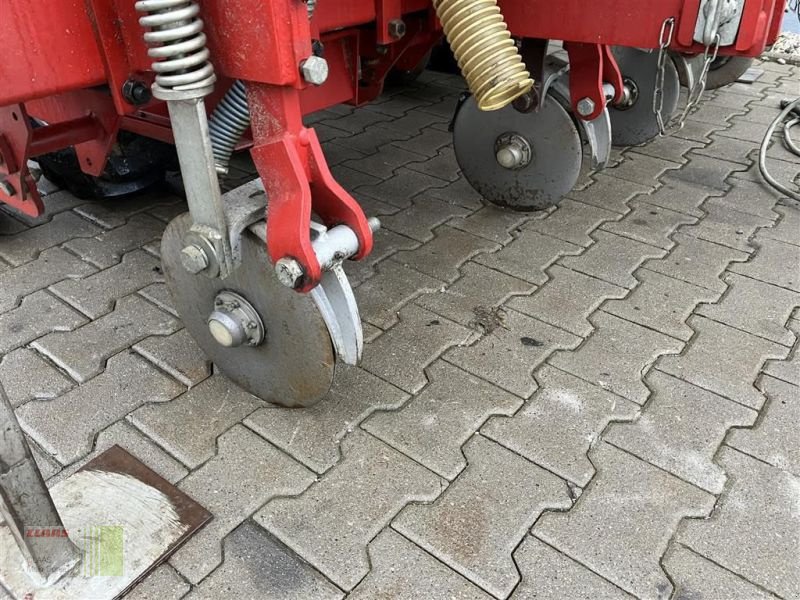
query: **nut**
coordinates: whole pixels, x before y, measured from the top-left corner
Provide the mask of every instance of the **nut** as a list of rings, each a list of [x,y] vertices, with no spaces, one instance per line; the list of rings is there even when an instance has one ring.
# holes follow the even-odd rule
[[[301,73],[305,81],[311,84],[319,86],[323,84],[328,79],[329,69],[327,61],[323,58],[312,55],[301,63],[300,67]]]
[[[10,197],[15,195],[16,191],[11,182],[3,179],[0,183],[0,192]]]
[[[304,272],[302,267],[297,260],[290,258],[281,258],[276,262],[275,267],[276,276],[281,284],[289,288],[294,289],[298,287],[304,276]]]
[[[393,19],[388,24],[388,32],[390,36],[395,39],[399,39],[405,36],[407,30],[406,25],[403,20],[399,19]]]
[[[181,260],[182,264],[187,271],[193,274],[197,274],[205,270],[209,265],[209,260],[205,251],[199,246],[195,244],[192,244],[185,247],[181,250]]]
[[[578,114],[584,117],[590,116],[595,110],[595,104],[593,100],[587,97],[585,97],[578,101],[576,106]]]

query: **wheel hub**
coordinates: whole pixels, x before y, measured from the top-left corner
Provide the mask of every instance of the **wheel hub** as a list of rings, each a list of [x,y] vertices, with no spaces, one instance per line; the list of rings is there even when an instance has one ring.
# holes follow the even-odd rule
[[[214,309],[207,320],[209,331],[214,339],[221,345],[229,348],[244,345],[257,346],[263,342],[265,337],[265,331],[263,323],[255,308],[242,296],[230,291],[221,291],[214,300]]]
[[[496,159],[499,165],[507,169],[520,169],[528,165],[532,159],[532,149],[529,142],[523,137],[514,133],[508,133],[499,137],[495,144]]]

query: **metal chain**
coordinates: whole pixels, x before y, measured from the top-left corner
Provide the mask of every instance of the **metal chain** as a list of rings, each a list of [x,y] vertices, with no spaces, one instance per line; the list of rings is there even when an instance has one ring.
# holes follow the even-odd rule
[[[668,59],[668,50],[673,40],[675,29],[675,17],[669,17],[663,22],[660,33],[659,40],[659,51],[656,76],[653,99],[653,111],[656,116],[660,136],[666,135],[666,126],[663,115],[664,85],[666,60]]]
[[[693,86],[689,91],[686,104],[678,121],[675,129],[679,130],[683,128],[690,113],[700,102],[706,89],[708,73],[712,64],[716,59],[718,54],[720,41],[720,35],[716,33],[713,43],[705,47],[703,67],[700,74],[696,79]]]

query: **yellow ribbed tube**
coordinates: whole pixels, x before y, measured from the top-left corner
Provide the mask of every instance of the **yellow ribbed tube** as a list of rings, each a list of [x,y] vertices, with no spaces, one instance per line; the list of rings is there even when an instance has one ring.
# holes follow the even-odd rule
[[[479,108],[485,111],[501,109],[520,96],[530,91],[534,83],[519,54],[517,46],[512,38],[496,0],[433,0],[433,4],[457,62],[470,90],[475,97]]]

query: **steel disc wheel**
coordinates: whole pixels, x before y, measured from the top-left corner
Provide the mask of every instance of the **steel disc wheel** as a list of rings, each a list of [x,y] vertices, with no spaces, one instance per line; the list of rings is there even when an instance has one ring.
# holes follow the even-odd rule
[[[579,133],[569,113],[549,95],[539,112],[521,113],[511,106],[488,112],[479,110],[473,97],[468,98],[460,108],[454,123],[454,145],[457,161],[466,179],[488,202],[520,211],[542,210],[558,203],[563,196],[573,188],[579,176],[582,162],[582,145]]]
[[[754,59],[746,57],[718,57],[711,65],[708,73],[706,85],[706,89],[716,89],[735,82],[753,65]]]
[[[184,236],[192,224],[188,213],[175,218],[168,226],[162,239],[161,250],[164,272],[176,307],[188,331],[207,355],[223,373],[247,391],[267,401],[285,406],[308,406],[317,402],[328,392],[334,375],[335,355],[327,327],[314,302],[308,294],[299,294],[281,285],[276,279],[263,241],[247,230],[242,236],[242,263],[228,278],[222,280],[188,272],[183,266],[180,259]],[[257,314],[264,331],[263,341],[255,347],[246,343],[236,347],[224,347],[210,333],[207,321],[221,292],[230,292],[243,298]]]
[[[609,107],[613,144],[619,146],[631,146],[643,144],[660,134],[659,125],[653,109],[653,101],[658,68],[658,52],[649,52],[627,47],[614,47],[613,52],[624,78],[634,91],[632,104],[626,108]],[[680,88],[678,70],[669,58],[665,63],[662,116],[666,124],[678,108]]]

